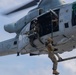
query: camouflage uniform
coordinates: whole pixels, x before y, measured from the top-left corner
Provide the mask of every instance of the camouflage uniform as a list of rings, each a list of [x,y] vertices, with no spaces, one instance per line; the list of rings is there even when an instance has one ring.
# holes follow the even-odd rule
[[[40,32],[39,23],[37,22],[35,23],[36,27],[35,25],[35,31],[37,35],[38,40],[43,44],[43,43],[40,38],[39,33]]]
[[[55,49],[52,45],[53,40],[50,38],[48,38],[46,43],[46,47],[48,51],[48,57],[52,60],[53,64],[53,74],[60,74],[56,71],[57,69],[57,64],[58,66],[57,60],[54,54],[54,49]]]
[[[32,28],[28,35],[29,35],[30,44],[32,47],[36,47],[36,44],[35,46],[34,41],[36,37],[35,28],[35,24],[33,22],[32,27]]]

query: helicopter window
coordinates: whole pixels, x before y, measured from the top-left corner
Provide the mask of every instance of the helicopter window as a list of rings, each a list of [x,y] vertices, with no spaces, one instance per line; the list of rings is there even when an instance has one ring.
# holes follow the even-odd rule
[[[17,45],[17,41],[14,41],[14,45]]]
[[[40,8],[39,11],[39,15],[41,15],[43,11],[44,10]]]
[[[40,25],[40,34],[39,32],[40,36],[42,36],[46,35],[52,32],[52,27],[53,29],[53,32],[55,32],[59,31],[59,24],[58,26],[59,21],[57,20],[56,19],[55,16],[51,16],[50,13],[51,12],[49,12],[45,14],[39,17],[38,16],[38,21]],[[59,17],[59,9],[55,10],[55,11],[58,15]],[[56,20],[57,21],[52,22],[52,20]],[[52,26],[53,24],[53,27]]]
[[[68,10],[67,8],[66,12],[70,11]]]
[[[24,24],[26,25],[26,21]]]
[[[67,23],[64,24],[66,29],[67,28],[69,27],[69,24]]]
[[[72,26],[76,26],[76,4],[74,4],[72,8],[73,9],[72,14]]]

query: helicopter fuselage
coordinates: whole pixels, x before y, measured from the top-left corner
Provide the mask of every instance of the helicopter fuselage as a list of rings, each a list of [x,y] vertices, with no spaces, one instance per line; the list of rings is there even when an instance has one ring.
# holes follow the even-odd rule
[[[41,39],[43,43],[46,43],[45,42],[48,37],[52,37],[54,41],[55,47],[58,48],[58,52],[57,50],[56,53],[62,53],[66,51],[71,51],[76,48],[76,33],[75,35],[76,31],[76,10],[75,6],[76,8],[76,3],[70,3],[72,4],[68,4],[62,5],[60,6],[55,9],[54,10],[58,16],[58,22],[54,21],[53,23],[52,20],[55,20],[55,17],[50,14],[50,10],[49,10],[46,12],[38,16],[37,17],[38,13],[38,10],[36,10],[37,14],[32,17],[28,17],[29,14],[22,19],[17,22],[16,25],[17,23],[19,24],[21,23],[23,24],[22,25],[26,24],[27,25],[25,27],[22,27],[22,29],[19,35],[19,36],[14,38],[0,43],[0,56],[6,55],[13,54],[17,53],[19,51],[22,53],[20,54],[25,54],[30,53],[39,55],[42,54],[47,54],[47,49],[46,51],[45,45],[40,43],[38,39],[35,39],[34,42],[37,46],[38,48],[36,49],[31,46],[29,40],[28,35],[24,34],[28,31],[28,33],[31,29],[31,23],[36,17],[40,25],[40,32],[39,34]],[[14,28],[9,30],[7,29],[9,28],[5,27],[5,30],[11,33],[12,32],[18,30],[17,32],[19,32],[20,29],[16,29],[18,28],[14,29]],[[22,23],[24,21],[26,18],[26,20],[28,24],[25,23]],[[30,22],[27,20],[28,19],[30,19]],[[31,14],[30,14],[31,16],[33,15]]]

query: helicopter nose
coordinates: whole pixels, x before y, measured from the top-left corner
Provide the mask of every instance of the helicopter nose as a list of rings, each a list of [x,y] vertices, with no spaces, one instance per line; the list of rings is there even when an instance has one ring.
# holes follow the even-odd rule
[[[10,33],[13,33],[15,28],[14,29],[14,25],[10,24],[8,25],[4,25],[4,30]]]

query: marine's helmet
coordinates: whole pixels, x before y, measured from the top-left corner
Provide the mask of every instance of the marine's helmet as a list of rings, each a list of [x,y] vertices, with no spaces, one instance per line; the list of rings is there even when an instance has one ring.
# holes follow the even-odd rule
[[[50,38],[47,38],[47,42],[49,43],[53,43],[53,42],[52,38],[48,37]]]

